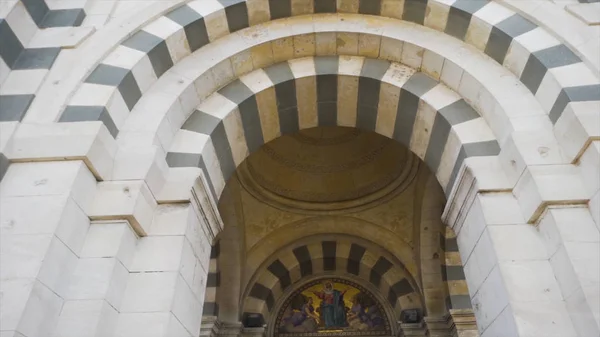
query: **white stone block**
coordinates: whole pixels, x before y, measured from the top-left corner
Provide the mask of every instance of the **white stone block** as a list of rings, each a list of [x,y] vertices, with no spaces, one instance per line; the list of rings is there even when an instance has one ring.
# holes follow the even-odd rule
[[[580,204],[589,200],[589,194],[586,190],[580,174],[579,168],[572,165],[541,165],[537,166],[529,166],[517,183],[513,192],[519,203],[523,214],[528,223],[535,223],[548,204],[555,203],[573,203]]]
[[[0,249],[1,253],[0,258],[1,263],[0,274],[3,281],[6,280],[20,278],[35,278],[38,274],[43,262],[53,237],[50,235],[2,235],[0,238],[1,242]]]
[[[563,297],[559,286],[555,278],[552,267],[547,260],[532,260],[526,261],[516,260],[513,262],[503,262],[499,263],[500,271],[507,291],[511,302],[556,301],[562,301]]]
[[[3,330],[14,330],[28,337],[48,337],[49,333],[53,330],[58,320],[61,308],[63,304],[63,299],[39,281],[32,279],[17,279],[8,281],[3,280],[0,284],[0,292],[2,295],[2,300],[0,303],[0,315]]]
[[[0,331],[0,337],[28,337],[16,331]]]
[[[479,330],[481,334],[481,337],[520,337],[516,326],[515,321],[512,310],[510,306],[507,306],[488,327],[483,332],[480,326]]]
[[[596,286],[600,286],[600,242],[565,242],[564,244],[566,252],[568,254],[576,274],[582,287]]]
[[[151,224],[153,211],[156,207],[156,202],[144,181],[105,182],[98,184],[98,190],[89,213],[90,218],[94,220],[102,220],[123,219],[129,221],[136,233],[141,236],[145,235],[147,230]]]
[[[514,225],[492,226],[487,227],[495,250],[496,255],[499,261],[532,260],[543,260],[548,258],[548,254],[545,247],[543,237],[534,226],[526,224],[518,224]]]
[[[585,102],[572,102],[568,104],[561,116],[556,122],[554,129],[555,136],[561,145],[566,156],[571,160],[575,160],[580,156],[587,146],[590,139],[600,137],[600,116],[598,112],[600,108],[600,101],[587,101]]]
[[[83,258],[78,261],[69,283],[65,298],[67,300],[105,300],[117,310],[120,308],[122,297],[126,287],[129,274],[126,268],[115,258]]]
[[[200,326],[202,315],[202,303],[197,300],[192,291],[188,285],[181,276],[179,276],[176,283],[172,310],[171,310],[174,315],[189,332],[194,336],[200,335]]]
[[[563,242],[600,242],[600,234],[595,227],[593,219],[588,208],[584,207],[561,207],[557,206],[549,209],[544,218],[549,217],[553,219]]]
[[[148,236],[139,239],[133,259],[130,268],[131,272],[151,272],[178,271],[180,267],[185,236]]]
[[[476,199],[473,203],[468,213],[465,218],[461,228],[457,235],[457,241],[462,261],[467,261],[472,251],[485,229],[486,225],[486,220],[483,214],[480,200]]]
[[[20,122],[0,122],[0,152],[5,153],[5,150],[6,146],[13,136],[16,131],[17,128],[20,124]],[[2,68],[0,68],[0,73],[2,70]],[[1,84],[3,82],[1,81],[0,81]]]
[[[115,337],[193,337],[170,312],[156,312],[154,313],[121,313],[119,316]]]
[[[0,281],[0,293],[2,296],[2,301],[0,301],[0,320],[2,323],[2,330],[15,330],[17,329],[23,313],[25,309],[33,287],[34,283],[39,282],[32,278],[13,278]]]
[[[546,301],[542,302],[513,302],[511,305],[519,334],[519,336],[533,336],[556,337],[577,337],[578,335],[574,328],[565,305],[564,301]]]
[[[67,195],[49,196],[9,197],[0,199],[0,229],[2,235],[35,234],[53,234],[60,223],[63,211],[69,198]],[[32,212],[33,208],[37,212]]]
[[[127,221],[104,222],[98,221],[91,224],[83,246],[81,254],[81,258],[105,258],[116,257],[127,269],[130,266],[137,242],[137,237],[129,225]]]
[[[159,193],[165,182],[165,177],[168,171],[168,166],[162,153],[157,147],[153,146],[152,147],[122,146],[116,154],[112,175],[112,180],[144,180],[148,186],[151,192],[155,195]]]
[[[206,281],[208,273],[208,269],[206,265],[204,265],[199,261],[197,261],[194,271],[194,277],[193,282],[191,286],[193,292],[200,303],[204,303],[206,296]]]
[[[65,245],[77,255],[80,254],[86,236],[88,231],[90,222],[88,217],[80,207],[74,202],[72,198],[68,198],[55,234]]]
[[[536,132],[528,131],[517,131],[513,132],[504,145],[499,156],[504,169],[511,183],[515,184],[527,166],[532,165],[566,164],[568,162],[552,132],[548,130],[541,130]]]
[[[476,294],[493,269],[497,264],[498,259],[496,256],[495,250],[488,231],[486,229],[477,242],[472,252],[468,257],[468,260],[462,260],[464,264],[464,270],[470,294]]]
[[[15,160],[83,160],[93,173],[100,179],[110,179],[110,175],[116,150],[116,143],[102,122],[76,122],[72,123],[34,124],[20,124],[5,151],[8,158]]]
[[[443,66],[441,75],[440,80],[454,91],[458,92],[459,87],[463,74],[463,70],[457,65],[450,60],[446,59]]]
[[[600,310],[600,306],[597,299],[600,297],[600,293],[597,292],[591,296],[587,296],[583,289],[579,289],[566,299],[565,298],[566,308],[569,313],[575,329],[578,332],[579,336],[593,336],[600,335],[599,321],[598,318]]]
[[[480,331],[485,330],[500,314],[509,304],[509,297],[506,291],[499,268],[500,267],[495,267],[483,283],[479,290],[472,298],[473,308]]]
[[[464,165],[468,165],[468,168],[476,178],[478,187],[482,190],[501,190],[510,188],[510,183],[505,173],[500,164],[498,156],[492,157],[487,156],[485,157],[476,157],[467,158]]]
[[[600,140],[591,142],[587,148],[583,153],[579,159],[579,164],[583,178],[585,182],[585,186],[589,194],[592,195],[597,192],[600,188]]]
[[[179,271],[181,275],[189,287],[194,287],[194,277],[196,266],[198,262],[191,245],[187,238],[184,238],[180,263]]]
[[[565,247],[561,245],[555,253],[550,259],[550,262],[554,272],[556,279],[560,287],[563,297],[566,298],[572,295],[574,291],[581,288],[581,285],[579,281]]]
[[[595,193],[595,194],[590,200],[588,204],[589,209],[595,224],[598,230],[600,231],[600,191],[599,191]]]
[[[169,311],[172,307],[176,281],[179,274],[178,272],[152,272],[148,273],[129,273],[127,286],[121,304],[120,313],[133,313]]]
[[[86,26],[74,27],[51,27],[38,30],[31,40],[27,48],[46,48],[51,47],[74,48],[78,46],[95,32],[94,27],[87,25]]]
[[[202,169],[194,167],[182,167],[180,168],[170,168],[166,177],[165,183],[161,191],[156,197],[161,202],[173,202],[188,201],[190,198],[190,192],[191,188],[200,174]]]
[[[44,234],[50,237],[53,233],[66,244],[75,254],[79,254],[89,225],[88,218],[74,201],[67,195],[45,196],[11,197],[0,199],[0,227],[2,238],[10,239],[12,235],[33,235]]]
[[[82,161],[75,160],[74,161],[50,162],[13,163],[9,167],[0,185],[0,197],[25,196],[52,195],[70,195],[73,199],[83,210],[87,212],[91,204],[95,190],[96,184],[95,178]]]
[[[36,24],[22,2],[17,2],[14,6],[4,19],[23,46],[27,46],[29,42],[38,29]]]
[[[118,317],[118,312],[110,304],[103,300],[79,300],[77,301],[65,301],[59,319],[58,324],[54,332],[53,337],[113,337]]]
[[[28,70],[14,70],[10,72],[4,81],[0,93],[2,95],[35,94],[43,82],[48,72],[48,69],[32,69]]]
[[[188,226],[188,223],[194,215],[192,208],[190,204],[167,204],[163,205],[158,205],[155,211],[153,221],[147,235],[184,235]]]
[[[208,236],[202,226],[207,226],[203,220],[198,219],[197,214],[188,218],[188,225],[185,236],[190,242],[196,256],[201,264],[207,269],[210,258],[210,253],[212,246],[212,240]]]
[[[44,260],[39,272],[38,277],[39,281],[41,282],[61,297],[64,298],[68,287],[71,276],[77,265],[78,258],[62,241],[55,237],[51,241],[48,249],[44,257]]]

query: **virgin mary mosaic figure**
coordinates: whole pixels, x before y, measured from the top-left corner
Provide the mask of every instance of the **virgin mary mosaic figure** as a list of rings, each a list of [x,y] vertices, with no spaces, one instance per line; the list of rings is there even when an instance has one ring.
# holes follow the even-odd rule
[[[334,328],[342,328],[348,326],[346,314],[346,310],[343,297],[347,290],[341,291],[334,289],[332,282],[326,281],[323,286],[323,290],[319,292],[313,292],[314,295],[321,299],[320,314],[323,320],[325,328],[331,329]]]

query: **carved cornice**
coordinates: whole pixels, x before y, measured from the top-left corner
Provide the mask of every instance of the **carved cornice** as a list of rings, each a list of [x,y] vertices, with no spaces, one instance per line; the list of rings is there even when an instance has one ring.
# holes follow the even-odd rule
[[[223,230],[223,222],[218,211],[216,201],[212,198],[208,183],[203,173],[200,174],[196,181],[192,187],[192,192],[191,203],[200,223],[208,238],[212,240]]]
[[[478,336],[478,329],[476,323],[476,319],[474,313],[472,309],[450,309],[450,313],[447,317],[448,325],[453,337],[460,337],[465,331],[469,331],[471,333],[467,336]]]
[[[467,165],[463,163],[457,177],[455,185],[450,194],[442,216],[442,221],[453,229],[457,233],[458,233],[473,202],[479,191],[476,178],[473,172]]]

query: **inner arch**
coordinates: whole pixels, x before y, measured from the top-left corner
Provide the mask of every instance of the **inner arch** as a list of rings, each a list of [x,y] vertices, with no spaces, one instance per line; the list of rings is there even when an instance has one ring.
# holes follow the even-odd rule
[[[279,136],[316,126],[349,126],[375,132],[398,141],[418,156],[436,175],[446,194],[450,193],[462,162],[470,156],[496,156],[500,149],[498,142],[483,118],[460,96],[428,76],[396,63],[359,57],[309,57],[290,62],[284,62],[244,75],[210,96],[200,104],[179,131],[167,156],[167,161],[171,167],[200,167],[209,179],[215,199],[220,195],[225,183],[244,159],[265,143]]]

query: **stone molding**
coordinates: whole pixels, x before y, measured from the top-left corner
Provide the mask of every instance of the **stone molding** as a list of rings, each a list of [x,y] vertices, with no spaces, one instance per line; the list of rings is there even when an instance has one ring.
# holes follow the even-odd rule
[[[451,333],[452,337],[461,337],[464,335],[461,333],[468,331],[471,333],[468,337],[473,337],[478,336],[478,330],[474,313],[472,309],[449,309],[450,313],[447,317],[447,323]]]
[[[265,337],[265,327],[255,328],[245,328],[241,322],[232,323],[226,322],[222,322],[215,316],[204,316],[202,320],[200,337]]]
[[[450,309],[450,313],[442,317],[424,317],[423,321],[418,323],[398,323],[399,337],[419,336],[426,337],[475,337],[479,335],[475,321],[474,312],[470,309]]]
[[[202,172],[200,172],[198,177],[191,190],[191,202],[194,210],[199,219],[201,224],[204,224],[203,228],[210,239],[214,240],[217,235],[222,231],[224,225],[218,210],[216,202],[210,195],[211,195],[206,178]]]

